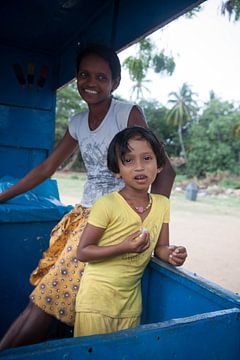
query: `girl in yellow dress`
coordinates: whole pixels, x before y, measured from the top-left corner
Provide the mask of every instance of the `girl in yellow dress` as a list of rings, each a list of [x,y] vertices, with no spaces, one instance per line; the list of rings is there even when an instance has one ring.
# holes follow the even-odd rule
[[[117,177],[122,178],[125,184],[122,189],[103,196],[93,206],[87,224],[83,231],[78,247],[77,256],[80,261],[87,262],[76,301],[76,317],[74,331],[74,336],[83,336],[107,333],[137,326],[139,322],[142,309],[141,286],[141,280],[143,272],[149,261],[153,252],[159,258],[174,265],[182,265],[187,257],[186,248],[179,246],[169,246],[169,199],[162,195],[149,193],[149,188],[161,171],[165,162],[165,155],[161,144],[150,130],[135,126],[121,131],[113,138],[108,151],[108,168]]]

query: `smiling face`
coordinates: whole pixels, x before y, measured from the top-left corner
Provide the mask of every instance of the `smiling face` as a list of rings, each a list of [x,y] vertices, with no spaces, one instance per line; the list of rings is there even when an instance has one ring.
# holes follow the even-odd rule
[[[84,57],[79,64],[79,68],[77,76],[77,85],[79,93],[84,100],[89,104],[97,104],[105,101],[109,101],[112,91],[115,90],[118,85],[118,80],[113,80],[111,70],[108,64],[104,59],[97,55],[93,54],[89,54]]]
[[[161,170],[161,168],[158,168],[156,156],[150,144],[145,139],[137,138],[133,138],[128,141],[128,146],[130,151],[125,154],[123,158],[123,162],[119,157],[118,161],[119,165],[119,172],[116,176],[121,176],[125,183],[125,187],[137,190],[147,191],[155,179],[157,175]]]

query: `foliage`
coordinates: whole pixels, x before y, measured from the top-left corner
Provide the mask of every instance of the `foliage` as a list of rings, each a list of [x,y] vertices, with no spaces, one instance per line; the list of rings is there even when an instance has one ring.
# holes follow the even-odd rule
[[[229,1],[224,1],[222,2],[221,11],[222,15],[228,15],[230,20],[233,18],[234,21],[238,21],[240,18],[240,0],[227,0]]]
[[[197,110],[197,104],[193,97],[195,95],[191,90],[188,84],[184,83],[177,94],[177,92],[170,92],[169,97],[168,103],[172,105],[171,109],[168,112],[166,118],[167,123],[172,125],[177,126],[178,130],[179,140],[181,148],[181,155],[187,160],[187,156],[184,144],[182,131],[184,126],[191,121],[196,116]]]
[[[193,96],[197,94],[192,92],[188,84],[184,82],[178,92],[169,92],[169,98],[168,103],[172,105],[172,107],[167,116],[167,121],[171,123],[176,126],[180,125],[182,127],[189,121],[190,121],[194,118],[196,114],[198,109],[196,100],[193,99]]]
[[[78,93],[75,82],[71,82],[65,86],[60,89],[57,93],[56,115],[55,132],[55,145],[58,144],[63,137],[67,129],[69,120],[73,115],[87,108],[84,101],[82,101]],[[68,170],[75,166],[75,168],[82,168],[82,162],[81,158],[78,154],[78,149],[77,152],[72,155],[63,165],[64,169],[66,166]]]
[[[170,125],[166,123],[165,119],[167,112],[167,108],[163,106],[156,101],[152,100],[153,101],[144,101],[142,100],[139,104],[144,111],[147,121],[149,128],[151,128],[159,139],[164,143],[165,149],[170,157],[173,156],[177,156],[180,150],[179,146],[178,135],[176,129]]]
[[[232,178],[226,177],[220,181],[219,185],[224,187],[227,188],[236,189],[240,189],[240,179],[238,178]]]
[[[226,102],[222,102],[217,98],[211,99],[203,113],[200,117],[198,122],[193,123],[188,133],[188,155],[187,172],[189,176],[195,176],[199,177],[204,176],[209,172],[222,171],[228,170],[232,173],[239,174],[240,170],[239,164],[240,160],[240,140],[234,134],[234,128],[240,121],[240,110],[234,108],[233,104]]]
[[[75,82],[72,82],[58,90],[57,94],[56,115],[56,119],[55,142],[57,145],[64,135],[67,128],[70,117],[86,108],[85,103],[81,100],[77,90]]]
[[[175,68],[175,63],[173,57],[165,55],[164,50],[160,52],[156,52],[155,46],[149,38],[144,38],[137,43],[138,50],[136,51],[137,55],[135,56],[130,56],[123,61],[123,65],[129,72],[130,79],[134,82],[132,90],[132,96],[135,94],[137,101],[143,96],[143,91],[145,90],[149,91],[145,84],[148,83],[147,76],[149,69],[153,69],[155,73],[161,74],[166,73],[170,75],[172,74]]]
[[[166,122],[167,117],[171,111],[156,101],[142,101],[138,104],[143,108],[149,126],[163,142],[167,152],[170,157],[179,157],[182,152],[178,135],[178,122],[181,126],[183,131],[183,136],[186,147],[187,158],[188,160],[186,169],[181,167],[189,177],[195,176],[202,177],[211,172],[224,171],[228,171],[236,174],[240,174],[240,138],[239,134],[240,122],[240,109],[236,108],[232,103],[220,101],[213,92],[210,95],[209,101],[206,105],[202,115],[197,118],[195,103],[192,99],[192,93],[188,86],[184,84],[178,93],[171,92],[171,103],[176,109],[175,105],[179,104],[179,114],[172,118],[172,122]],[[55,137],[61,139],[67,129],[68,119],[75,113],[84,109],[85,105],[80,99],[74,84],[72,83],[61,89],[58,93],[56,131],[57,135],[59,135]],[[82,165],[78,159],[77,168],[81,169]]]
[[[224,17],[225,15],[229,17],[229,20],[233,19],[233,21],[238,21],[240,18],[240,0],[233,0],[221,1],[219,0],[221,9],[221,13]],[[190,19],[197,15],[202,9],[202,6],[200,5],[191,10],[185,14],[186,17]]]
[[[191,10],[186,13],[185,16],[186,18],[191,19],[195,16],[197,16],[198,13],[202,10],[202,6],[200,5],[197,6]]]

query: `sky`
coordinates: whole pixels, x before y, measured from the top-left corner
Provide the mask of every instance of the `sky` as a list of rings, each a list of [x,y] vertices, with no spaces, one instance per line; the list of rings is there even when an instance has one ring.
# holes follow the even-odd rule
[[[184,82],[188,83],[192,91],[198,94],[198,100],[200,105],[207,101],[211,90],[222,100],[233,101],[240,105],[240,22],[229,21],[228,17],[220,14],[221,0],[208,0],[202,4],[203,10],[197,14],[194,18],[188,19],[183,16],[170,23],[150,36],[159,51],[164,49],[166,54],[172,54],[175,60],[176,66],[173,76],[159,75],[154,74],[153,71],[148,74],[147,79],[151,80],[148,84],[149,93],[145,91],[145,100],[154,99],[167,107],[168,94],[173,91],[178,91]],[[115,94],[123,97],[129,99],[130,90],[133,85],[130,79],[127,71],[123,69],[121,83]],[[136,45],[134,45],[119,53],[121,64],[127,56],[132,55],[136,52]]]

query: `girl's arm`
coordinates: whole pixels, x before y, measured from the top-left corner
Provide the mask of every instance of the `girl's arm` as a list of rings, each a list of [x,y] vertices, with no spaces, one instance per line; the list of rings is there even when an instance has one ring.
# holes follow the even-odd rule
[[[163,223],[159,237],[157,244],[154,251],[154,255],[162,260],[171,264],[172,265],[176,266],[180,266],[184,263],[187,256],[187,253],[185,247],[179,246],[169,246],[169,224],[165,223]]]
[[[153,193],[157,193],[165,196],[169,198],[170,196],[174,181],[176,174],[170,162],[168,157],[166,157],[166,162],[162,170],[157,176],[154,182],[151,186],[151,192]],[[141,108],[135,105],[132,109],[129,116],[128,123],[128,127],[135,126],[133,125],[138,125],[146,128],[148,127],[142,110]]]
[[[129,252],[138,253],[145,251],[149,246],[149,234],[145,234],[139,238],[138,238],[141,233],[140,231],[135,232],[122,241],[122,242],[115,245],[105,246],[99,246],[98,243],[104,233],[105,229],[94,226],[88,223],[85,227],[80,239],[77,250],[77,257],[80,261],[84,262],[88,262],[102,260],[119,255]]]
[[[151,192],[163,195],[169,198],[171,194],[172,189],[176,174],[174,169],[173,168],[167,155],[166,156],[166,161],[164,166],[162,170],[157,176],[154,182],[152,183],[151,188]]]
[[[67,130],[63,138],[59,144],[54,150],[48,158],[34,168],[24,177],[11,187],[0,194],[0,202],[3,202],[19,194],[27,191],[31,189],[39,184],[51,176],[63,162],[65,160],[71,155],[78,145],[77,140],[73,139],[68,130]]]

